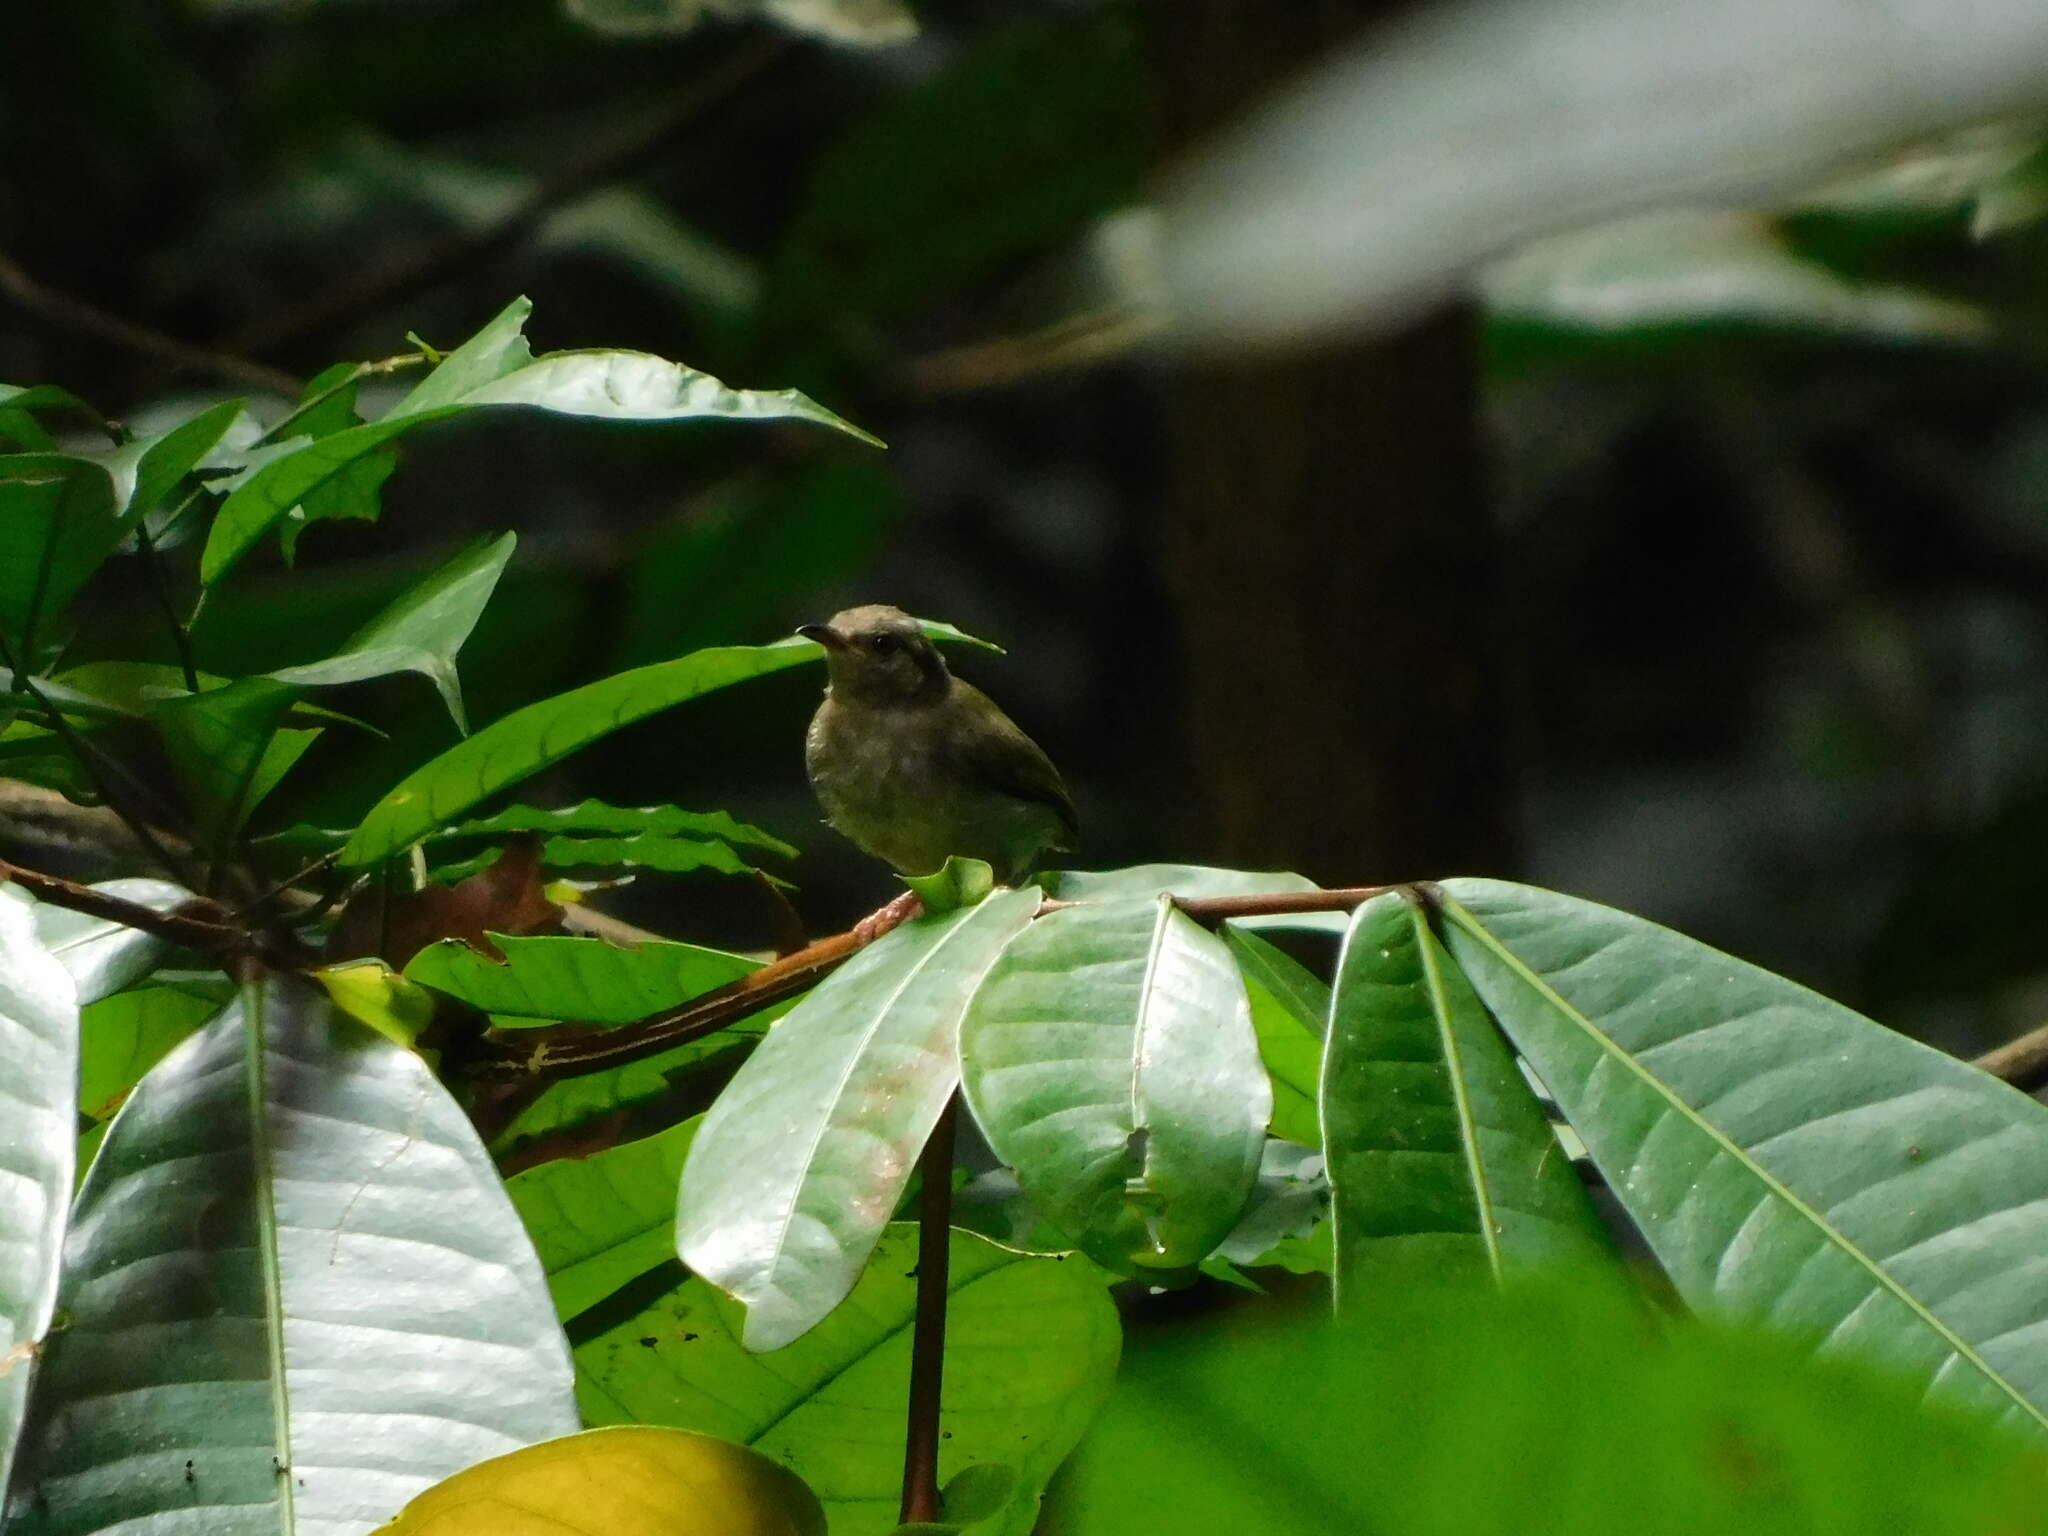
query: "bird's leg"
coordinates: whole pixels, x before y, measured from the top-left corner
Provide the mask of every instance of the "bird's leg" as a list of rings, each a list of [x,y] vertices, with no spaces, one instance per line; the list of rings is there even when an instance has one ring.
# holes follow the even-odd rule
[[[915,891],[906,890],[887,904],[860,921],[851,931],[857,945],[865,946],[896,927],[923,914],[922,900]]]

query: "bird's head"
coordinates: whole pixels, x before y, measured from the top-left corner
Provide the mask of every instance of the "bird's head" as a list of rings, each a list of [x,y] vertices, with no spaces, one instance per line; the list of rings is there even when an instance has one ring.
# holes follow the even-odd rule
[[[828,624],[799,625],[797,633],[825,647],[833,694],[871,704],[905,704],[932,701],[944,697],[950,679],[944,660],[914,620],[900,610],[884,605],[867,605],[838,612]]]

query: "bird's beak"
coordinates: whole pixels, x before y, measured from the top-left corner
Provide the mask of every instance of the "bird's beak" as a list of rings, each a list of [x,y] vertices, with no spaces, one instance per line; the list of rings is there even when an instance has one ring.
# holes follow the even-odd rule
[[[805,624],[797,627],[795,632],[799,635],[823,646],[831,653],[845,649],[848,643],[844,635],[829,625],[823,624]]]

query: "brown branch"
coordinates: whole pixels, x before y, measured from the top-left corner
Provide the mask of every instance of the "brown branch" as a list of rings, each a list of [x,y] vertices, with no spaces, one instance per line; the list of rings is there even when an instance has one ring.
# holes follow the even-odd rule
[[[938,1467],[945,1331],[949,1288],[950,1222],[955,1135],[960,1100],[957,1090],[948,1100],[922,1153],[916,1292],[900,1522],[932,1522],[941,1518]]]
[[[641,1060],[713,1032],[812,987],[907,914],[892,902],[846,933],[831,936],[771,962],[742,978],[647,1019],[617,1027],[567,1025],[551,1030],[517,1030],[487,1037],[482,1048],[483,1074],[555,1080],[608,1069]],[[1198,922],[1213,923],[1237,918],[1349,910],[1397,886],[1367,886],[1245,896],[1176,898],[1176,906]],[[1036,911],[1041,915],[1087,903],[1046,899]]]
[[[467,272],[478,263],[515,246],[561,205],[637,171],[672,138],[761,73],[788,50],[787,40],[772,36],[734,50],[683,92],[662,112],[621,139],[584,154],[542,177],[529,196],[483,228],[454,230],[379,264],[357,270],[351,277],[294,309],[250,322],[224,335],[218,344],[236,352],[267,354],[317,336]]]
[[[228,351],[191,344],[107,312],[83,300],[43,284],[5,254],[0,254],[0,290],[25,310],[53,322],[182,369],[270,392],[295,395],[301,387],[300,381],[288,373]]]
[[[573,1025],[546,1031],[522,1030],[508,1033],[517,1038],[487,1037],[484,1046],[489,1071],[554,1080],[612,1068],[646,1058],[712,1032],[813,986],[869,942],[853,931],[822,940],[674,1009],[625,1026],[606,1028]]]
[[[2048,1086],[2048,1024],[2044,1024],[2013,1040],[1973,1059],[1971,1064],[2025,1092],[2031,1093]]]
[[[227,914],[218,904],[197,895],[173,911],[164,912],[0,859],[0,882],[16,884],[45,902],[143,931],[184,947],[211,952],[252,949],[259,941],[255,933],[222,920]]]

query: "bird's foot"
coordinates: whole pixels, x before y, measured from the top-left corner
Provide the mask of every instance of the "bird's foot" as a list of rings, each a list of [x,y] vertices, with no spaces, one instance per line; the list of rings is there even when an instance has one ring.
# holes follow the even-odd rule
[[[905,891],[893,900],[857,923],[851,932],[858,945],[866,946],[894,928],[921,915],[923,911],[923,902],[915,891]]]

